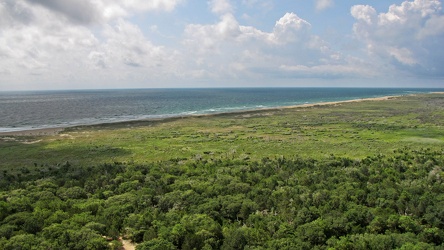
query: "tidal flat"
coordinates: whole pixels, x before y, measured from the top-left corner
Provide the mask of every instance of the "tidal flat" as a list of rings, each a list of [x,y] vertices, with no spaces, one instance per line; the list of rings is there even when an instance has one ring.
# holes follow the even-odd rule
[[[191,116],[158,120],[137,121],[66,128],[55,133],[26,133],[0,134],[0,169],[11,171],[37,166],[56,166],[68,162],[75,165],[86,166],[119,162],[140,164],[173,159],[184,161],[198,159],[216,159],[221,158],[259,160],[263,158],[294,157],[324,158],[332,155],[357,159],[380,154],[390,155],[397,149],[418,150],[428,148],[432,150],[444,150],[444,93],[433,93],[385,98],[374,100],[364,100],[271,109],[209,115]]]

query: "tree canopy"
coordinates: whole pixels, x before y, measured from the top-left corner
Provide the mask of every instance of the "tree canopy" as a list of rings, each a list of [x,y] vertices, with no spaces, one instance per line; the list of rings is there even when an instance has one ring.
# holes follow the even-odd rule
[[[119,245],[118,238],[122,236],[137,244],[137,249],[439,249],[444,247],[444,160],[443,151],[402,149],[388,155],[377,155],[357,160],[332,156],[318,159],[295,157],[290,159],[285,157],[267,158],[257,161],[246,158],[234,159],[228,156],[215,159],[195,158],[185,161],[175,159],[140,165],[120,162],[87,167],[77,166],[66,163],[40,171],[41,166],[36,165],[34,170],[18,175],[3,174],[0,178],[0,249],[16,249],[17,245],[24,249],[115,249]]]

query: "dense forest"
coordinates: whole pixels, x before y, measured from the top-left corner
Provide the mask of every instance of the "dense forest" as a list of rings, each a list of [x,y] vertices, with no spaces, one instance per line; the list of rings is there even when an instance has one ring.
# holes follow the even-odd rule
[[[87,167],[66,163],[55,165],[34,165],[13,173],[5,170],[0,174],[0,249],[119,249],[121,245],[117,238],[124,237],[137,244],[136,249],[379,249],[444,249],[444,152],[431,149],[415,150],[404,148],[388,154],[380,154],[358,160],[331,155],[322,158],[294,157],[276,157],[254,160],[247,157],[213,157],[209,155],[174,159],[144,164],[117,162]]]

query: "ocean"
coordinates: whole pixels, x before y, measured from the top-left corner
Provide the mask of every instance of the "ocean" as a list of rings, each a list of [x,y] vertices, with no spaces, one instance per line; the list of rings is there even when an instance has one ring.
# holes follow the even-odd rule
[[[444,91],[443,89],[365,88],[222,88],[218,89],[139,89],[105,90],[36,91],[0,92],[0,132],[8,132],[34,129],[64,127],[80,125],[87,125],[147,119],[163,118],[199,114],[208,114],[260,109],[323,102],[339,101],[395,95],[401,95],[439,91]]]

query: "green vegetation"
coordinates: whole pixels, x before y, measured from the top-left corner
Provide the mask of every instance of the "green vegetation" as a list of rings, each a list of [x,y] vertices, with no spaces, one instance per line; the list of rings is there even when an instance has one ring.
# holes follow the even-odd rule
[[[143,165],[123,164],[119,163],[98,165],[94,167],[83,167],[66,164],[34,174],[30,173],[15,177],[9,176],[1,181],[0,204],[0,249],[12,249],[19,244],[26,249],[63,249],[108,249],[118,246],[117,237],[122,235],[139,244],[136,249],[323,249],[335,249],[432,249],[444,245],[444,157],[442,152],[397,150],[391,157],[381,155],[365,158],[359,161],[346,158],[330,157],[320,160],[305,158],[287,159],[283,157],[256,161],[225,158],[213,160],[194,160],[182,163],[178,160],[165,161]],[[115,240],[108,243],[102,236]]]
[[[105,163],[122,162],[132,162],[140,164],[177,158],[191,158],[196,156],[206,158],[220,158],[229,154],[236,158],[247,157],[257,160],[267,157],[283,156],[288,157],[298,156],[316,158],[324,158],[331,154],[357,159],[381,153],[388,154],[399,148],[419,148],[428,147],[434,149],[442,148],[444,141],[444,134],[442,128],[444,124],[444,99],[442,94],[403,97],[384,101],[372,101],[289,109],[247,112],[242,113],[172,119],[161,121],[133,122],[117,124],[71,128],[56,136],[38,137],[17,137],[0,139],[0,169],[22,168],[36,165],[53,166],[68,161],[74,165],[89,166]]]
[[[59,135],[40,137],[3,137],[0,143],[0,249],[77,249],[119,249],[122,243],[117,240],[120,235],[136,243],[139,249],[443,249],[444,243],[444,95],[406,96],[385,101],[345,103],[337,105],[262,111],[178,119],[161,122],[139,122],[68,129]]]

